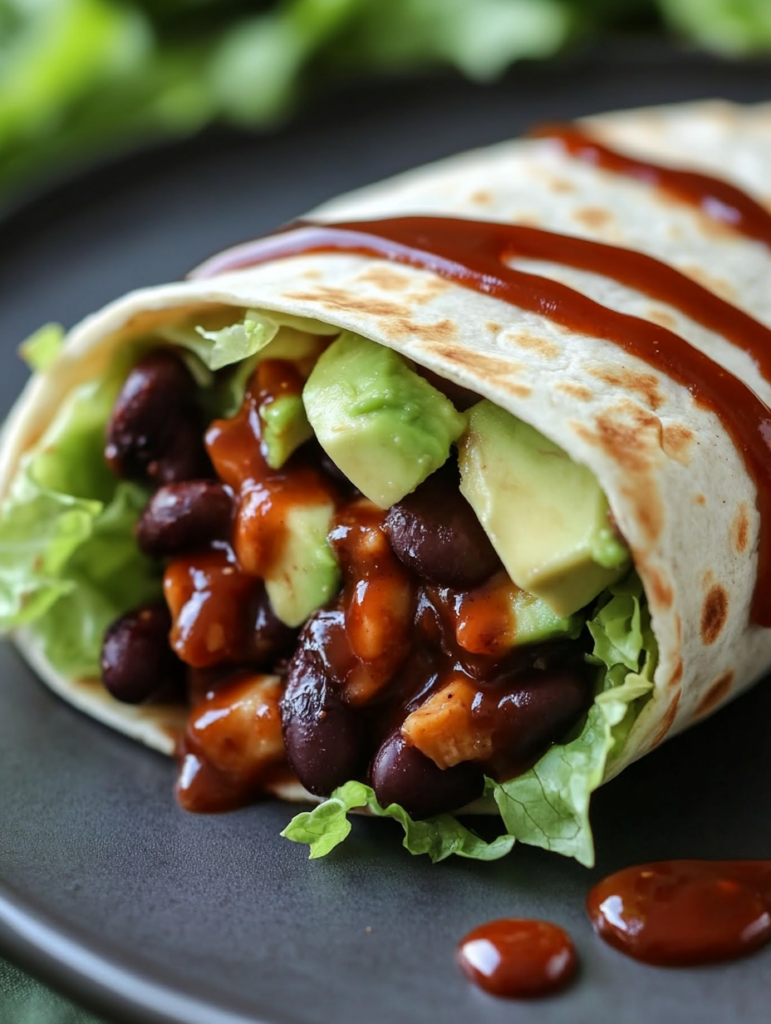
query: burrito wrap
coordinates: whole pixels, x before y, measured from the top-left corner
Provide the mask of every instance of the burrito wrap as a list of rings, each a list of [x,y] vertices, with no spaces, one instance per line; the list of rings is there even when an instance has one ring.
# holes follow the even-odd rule
[[[342,253],[323,253],[292,257],[208,279],[190,280],[132,292],[74,327],[55,366],[32,379],[6,421],[0,453],[0,495],[6,494],[22,454],[42,435],[68,390],[105,370],[116,349],[194,311],[229,305],[317,319],[368,337],[492,401],[540,431],[595,474],[630,550],[647,596],[659,652],[654,691],[606,774],[606,780],[670,736],[708,715],[749,686],[771,665],[771,632],[750,623],[750,607],[756,580],[759,527],[755,485],[735,444],[716,414],[696,403],[688,389],[602,338],[576,334],[545,318],[419,270],[379,259]],[[765,324],[771,324],[771,254],[766,247],[647,184],[574,160],[552,139],[512,141],[449,159],[335,200],[308,215],[314,220],[353,220],[422,214],[519,223],[638,250],[670,264]],[[596,137],[631,154],[704,170],[734,182],[762,201],[771,159],[771,104],[744,108],[713,102],[602,115],[584,122]],[[666,326],[744,381],[769,405],[771,388],[748,355],[671,307],[605,277],[553,264],[518,259],[511,265],[558,280],[610,308]],[[63,678],[48,663],[29,632],[21,630],[15,639],[33,666],[61,695],[97,718],[163,752],[171,754],[182,711],[167,707],[118,705],[94,681]],[[284,797],[303,795],[293,786],[278,787]]]

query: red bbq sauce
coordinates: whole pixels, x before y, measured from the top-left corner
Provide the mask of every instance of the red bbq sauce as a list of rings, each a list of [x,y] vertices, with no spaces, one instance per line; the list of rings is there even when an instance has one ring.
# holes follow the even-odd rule
[[[683,274],[654,259],[633,251],[522,226],[451,218],[404,217],[392,219],[324,225],[298,225],[278,234],[228,250],[204,264],[196,273],[200,278],[289,256],[323,251],[356,253],[423,268],[458,284],[544,316],[571,331],[605,339],[642,360],[688,389],[699,404],[717,414],[738,449],[757,488],[757,502],[761,519],[758,570],[751,614],[754,623],[771,628],[771,603],[764,597],[771,574],[771,411],[746,384],[666,327],[610,309],[558,282],[509,267],[506,261],[518,257],[538,258],[590,270],[631,285],[652,296],[675,302],[707,327],[728,336],[753,357],[763,370],[771,368],[771,331],[695,283],[686,284]]]
[[[180,766],[176,790],[178,801],[184,809],[199,813],[211,813],[235,809],[257,800],[265,784],[284,763],[285,757],[279,703],[283,689],[281,680],[249,672],[240,672],[209,691],[192,709],[177,753]]]
[[[651,964],[672,967],[690,966],[734,959],[751,953],[771,938],[771,861],[716,861],[682,860],[660,862],[627,868],[609,876],[592,889],[587,900],[587,909],[595,930],[605,941],[630,957]]]
[[[771,246],[771,214],[757,201],[737,187],[719,178],[703,173],[675,168],[629,156],[599,142],[585,129],[574,124],[547,124],[536,129],[530,133],[532,137],[545,137],[557,139],[572,156],[612,172],[636,178],[663,190],[682,201],[698,208],[712,219],[730,226],[745,235]]]
[[[545,996],[563,989],[576,974],[577,958],[573,944],[568,934],[558,926],[546,921],[506,918],[487,923],[471,931],[459,944],[457,952],[458,964],[466,976],[486,992],[495,996],[513,998],[529,998]]]

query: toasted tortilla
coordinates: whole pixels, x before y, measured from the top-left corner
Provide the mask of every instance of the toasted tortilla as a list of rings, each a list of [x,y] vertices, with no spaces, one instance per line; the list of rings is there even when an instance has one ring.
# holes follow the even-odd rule
[[[8,418],[0,447],[0,498],[7,492],[22,455],[40,437],[71,387],[104,371],[114,351],[161,326],[215,305],[288,313],[353,330],[484,396],[538,429],[596,475],[630,549],[647,595],[659,651],[654,691],[606,774],[606,780],[674,734],[711,713],[744,690],[771,666],[771,631],[749,624],[749,610],[757,571],[759,526],[755,486],[729,434],[714,413],[696,404],[687,388],[600,338],[575,334],[544,318],[420,270],[358,255],[323,253],[289,258],[209,279],[191,280],[135,291],[75,326],[55,367],[33,377]],[[771,326],[771,251],[645,183],[577,161],[547,138],[508,142],[437,163],[333,201],[310,214],[313,219],[346,220],[414,214],[444,215],[520,223],[643,251],[676,268],[761,321]],[[632,154],[716,173],[771,204],[771,105],[747,107],[713,102],[616,113],[587,119],[597,137]],[[513,265],[562,281],[611,308],[667,326],[750,385],[766,403],[771,403],[771,387],[745,353],[673,308],[601,276],[551,264],[518,261]],[[34,668],[59,694],[94,717],[163,752],[172,753],[179,709],[119,705],[93,682],[64,678],[47,663],[31,633],[22,631],[15,639]],[[308,795],[291,787],[280,794],[290,799]]]

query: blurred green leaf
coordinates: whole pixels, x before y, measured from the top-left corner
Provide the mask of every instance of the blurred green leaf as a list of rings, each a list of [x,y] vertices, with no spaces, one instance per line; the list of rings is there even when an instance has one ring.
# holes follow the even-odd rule
[[[0,0],[0,198],[17,182],[59,170],[96,153],[145,139],[187,134],[217,119],[259,129],[288,116],[304,98],[331,81],[385,72],[411,72],[433,66],[450,66],[479,81],[492,80],[518,59],[542,59],[560,51],[572,39],[608,31],[652,30],[666,23],[672,31],[719,51],[738,52],[771,48],[771,2],[765,0],[593,0]]]
[[[683,35],[719,52],[736,53],[767,50],[771,44],[771,2],[767,0],[657,0],[669,24]]]

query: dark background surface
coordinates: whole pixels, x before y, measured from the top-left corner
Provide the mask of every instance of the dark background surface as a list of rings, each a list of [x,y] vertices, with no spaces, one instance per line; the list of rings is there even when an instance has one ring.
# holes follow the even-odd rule
[[[553,855],[519,846],[507,860],[488,865],[455,860],[435,866],[400,849],[399,830],[387,822],[358,820],[348,843],[323,861],[308,863],[306,850],[277,836],[295,809],[271,803],[217,818],[187,816],[173,804],[171,763],[82,717],[47,692],[7,644],[0,654],[0,952],[114,1020],[153,1022],[354,1022],[585,1022],[767,1021],[771,949],[741,963],[683,971],[654,970],[627,960],[594,938],[582,907],[592,881],[628,863],[671,857],[771,857],[770,693],[768,680],[708,722],[638,763],[596,796],[593,813],[599,856],[594,872]],[[482,88],[449,78],[354,89],[311,110],[290,128],[263,138],[219,132],[114,162],[25,203],[0,222],[0,335],[7,357],[0,380],[0,402],[6,411],[27,374],[13,353],[18,342],[47,319],[67,325],[130,288],[177,277],[219,247],[269,229],[335,194],[449,153],[509,137],[534,122],[625,106],[717,96],[750,101],[771,96],[771,67],[763,63],[737,65],[646,48],[573,59],[553,66],[521,67],[494,88]],[[546,917],[569,928],[583,962],[582,975],[568,994],[534,1005],[497,1002],[470,987],[453,965],[454,946],[466,931],[487,919],[504,915]]]

